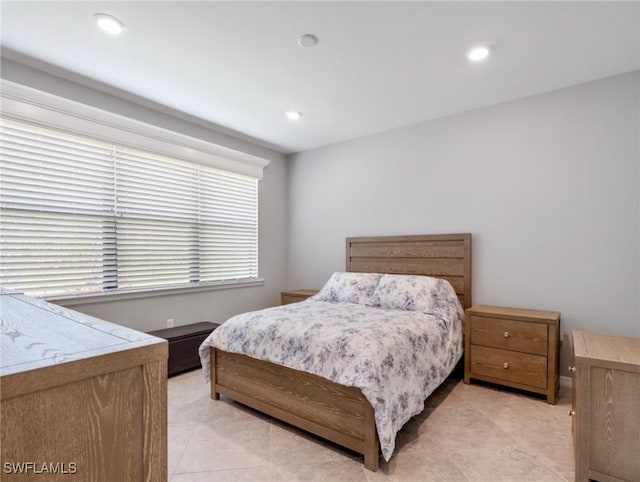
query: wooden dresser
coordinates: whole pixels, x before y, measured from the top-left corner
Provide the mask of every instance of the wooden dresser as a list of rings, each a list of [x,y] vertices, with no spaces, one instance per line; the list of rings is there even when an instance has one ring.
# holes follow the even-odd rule
[[[621,481],[640,481],[640,338],[603,335],[576,330],[573,334],[575,366],[569,368],[573,375],[573,404],[572,408],[576,469],[576,481],[585,482],[591,479],[602,482]]]
[[[299,289],[300,290],[285,291],[281,292],[281,305],[298,302],[302,301],[316,294],[319,290]]]
[[[163,340],[36,299],[3,290],[0,294],[1,323],[0,338],[0,409],[1,477],[2,481],[163,482],[167,481],[167,342]]]
[[[559,378],[559,347],[560,313],[556,312],[480,305],[469,308],[466,312],[465,329],[465,383],[469,383],[472,378],[530,391],[546,395],[548,403],[555,404]]]

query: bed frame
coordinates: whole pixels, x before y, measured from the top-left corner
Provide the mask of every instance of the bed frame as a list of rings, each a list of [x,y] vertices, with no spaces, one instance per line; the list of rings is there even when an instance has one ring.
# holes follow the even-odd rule
[[[211,399],[218,400],[220,394],[364,455],[364,464],[367,469],[377,471],[379,464],[379,446],[373,409],[359,389],[340,385],[315,375],[245,356],[211,348]],[[465,309],[471,306],[471,234],[453,234],[449,235],[422,235],[346,238],[346,271],[425,275],[447,279],[453,286]]]

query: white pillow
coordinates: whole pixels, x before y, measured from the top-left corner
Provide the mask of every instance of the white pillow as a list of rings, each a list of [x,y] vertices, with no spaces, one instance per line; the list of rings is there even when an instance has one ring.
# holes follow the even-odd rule
[[[424,312],[440,315],[448,320],[464,313],[455,291],[449,282],[443,279],[416,275],[397,275],[385,274],[380,279],[369,305],[387,309]]]
[[[320,291],[311,298],[317,301],[340,302],[347,302],[359,304],[370,304],[371,298],[382,275],[375,273],[335,272],[330,278]]]

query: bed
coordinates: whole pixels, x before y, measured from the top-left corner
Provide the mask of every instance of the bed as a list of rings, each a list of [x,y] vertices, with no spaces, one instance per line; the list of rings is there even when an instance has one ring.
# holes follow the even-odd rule
[[[369,403],[377,398],[366,390],[333,381],[322,376],[239,353],[234,347],[224,350],[208,346],[206,340],[202,348],[207,356],[203,358],[209,365],[211,384],[211,398],[217,400],[220,394],[362,454],[366,468],[373,471],[378,470],[380,446],[379,440],[383,440],[383,455],[389,459],[389,435],[384,431],[379,439],[378,430],[382,428],[380,403]],[[371,273],[428,276],[447,280],[464,310],[471,305],[471,234],[454,234],[449,235],[392,236],[348,238],[346,244],[346,272],[351,273]],[[284,318],[298,310],[301,316],[313,316],[314,303],[330,315],[334,307],[313,299],[293,306],[274,308],[246,315],[261,317],[263,312],[271,310]],[[347,304],[353,321],[368,309],[367,316],[378,317],[377,323],[384,323],[386,314],[378,312],[375,307],[369,308]],[[399,312],[394,321],[406,320],[406,332],[417,321]],[[444,321],[434,318],[433,325],[444,325]]]

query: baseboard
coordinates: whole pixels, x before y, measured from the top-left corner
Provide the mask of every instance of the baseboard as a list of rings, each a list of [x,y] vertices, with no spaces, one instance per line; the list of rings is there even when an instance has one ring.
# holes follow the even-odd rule
[[[564,376],[560,376],[559,379],[559,385],[562,387],[572,388],[572,377]]]

